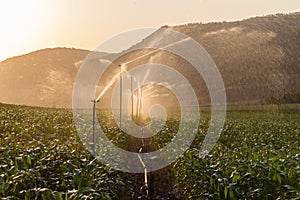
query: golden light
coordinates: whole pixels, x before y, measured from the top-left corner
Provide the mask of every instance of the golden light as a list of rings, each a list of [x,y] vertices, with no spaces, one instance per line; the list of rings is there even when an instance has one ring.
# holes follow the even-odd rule
[[[29,49],[35,41],[36,37],[43,25],[42,25],[46,15],[45,9],[46,5],[41,6],[40,1],[28,0],[24,1],[20,0],[4,0],[0,2],[0,23],[1,27],[0,38],[0,61],[7,57],[18,55],[16,52],[21,52],[21,49]]]

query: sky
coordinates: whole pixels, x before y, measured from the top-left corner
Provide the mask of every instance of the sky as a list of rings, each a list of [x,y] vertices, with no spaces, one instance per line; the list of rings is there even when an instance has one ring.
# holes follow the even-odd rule
[[[10,57],[28,53],[39,49],[59,47],[70,47],[93,50],[98,46],[112,37],[121,33],[142,28],[158,28],[164,25],[178,25],[195,22],[235,21],[268,14],[298,12],[300,11],[300,0],[184,0],[186,1],[178,0],[0,0],[0,61]],[[107,51],[115,51],[112,49],[107,49]],[[136,39],[138,42],[141,38]]]

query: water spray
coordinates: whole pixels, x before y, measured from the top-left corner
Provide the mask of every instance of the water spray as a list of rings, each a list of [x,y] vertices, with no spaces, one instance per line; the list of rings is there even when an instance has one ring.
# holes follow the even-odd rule
[[[120,65],[122,65],[123,66],[121,71],[120,69],[120,72],[122,75],[123,71],[128,73],[126,67],[128,64],[145,57],[158,52],[162,50],[160,49],[164,49],[173,46],[177,44],[191,40],[190,38],[186,38],[179,41],[169,44],[165,46],[149,52],[149,53],[144,54],[134,59],[128,61]],[[120,75],[118,72],[112,79],[109,83],[100,94],[97,98],[96,100],[99,100],[104,94],[117,80]],[[113,63],[110,61],[105,59],[101,59],[98,61],[102,62],[106,62],[110,64]],[[150,59],[152,63],[152,55],[150,58]]]
[[[119,64],[120,70],[120,72],[115,75],[109,83],[103,90],[95,100],[92,100],[93,104],[93,152],[95,156],[95,131],[96,109],[96,105],[100,100],[100,99],[113,84],[117,82],[118,78],[120,82],[120,130],[122,126],[122,74],[124,70],[127,73],[126,67],[128,64],[145,57],[154,54],[158,52],[162,49],[164,49],[177,44],[190,40],[190,38],[186,38],[181,40],[167,45],[161,48],[159,48],[155,50],[140,56],[136,58],[122,64]],[[137,95],[136,115],[137,119],[140,119],[141,110],[142,108],[143,90],[142,85],[150,74],[150,70],[149,68],[145,76],[141,85],[140,89],[137,90]],[[140,189],[146,189],[146,196],[150,195],[149,194],[148,185],[147,174],[148,174],[146,166],[143,160],[139,154],[138,153],[138,158],[144,169],[144,186]],[[144,140],[142,137],[142,142],[143,144],[139,151],[140,154],[144,149]],[[111,61],[107,60],[100,59],[100,62],[104,61],[109,63],[109,64],[113,63]],[[131,78],[131,94],[133,95],[132,76]],[[133,97],[132,98],[132,102],[131,106],[132,106],[131,112],[133,118]],[[152,94],[156,92],[150,92],[151,93],[146,96],[154,95]],[[152,55],[150,58],[150,62],[152,63]],[[152,89],[153,85],[149,88]]]
[[[119,126],[121,131],[122,123],[122,66],[120,63],[119,68],[120,66],[120,71],[119,76],[120,74],[119,78],[120,84],[120,123]]]

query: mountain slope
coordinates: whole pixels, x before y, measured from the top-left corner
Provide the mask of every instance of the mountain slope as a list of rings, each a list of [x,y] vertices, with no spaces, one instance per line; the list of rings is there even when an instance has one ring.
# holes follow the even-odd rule
[[[0,63],[0,102],[15,104],[22,104],[35,106],[52,107],[70,107],[72,102],[71,97],[72,91],[72,87],[77,71],[80,66],[80,62],[88,55],[89,51],[76,49],[62,48],[55,48],[53,49],[49,49],[41,50],[24,55],[8,59]]]
[[[300,13],[293,13],[286,15],[280,14],[251,18],[246,20],[234,22],[210,23],[206,24],[196,23],[172,27],[170,26],[164,26],[163,28],[175,30],[187,35],[200,43],[211,56],[214,60],[219,69],[224,81],[228,99],[228,103],[235,104],[247,104],[276,103],[300,103]],[[162,28],[138,44],[133,47],[136,48],[143,45],[147,45],[168,40],[168,35],[164,35]],[[174,60],[168,64],[181,63],[180,59],[169,55],[161,56],[160,60]],[[193,74],[189,77],[192,83],[198,85],[198,90],[204,87],[204,83],[195,78]],[[182,63],[183,67],[188,68],[187,64]],[[208,98],[204,98],[204,103],[208,102]],[[200,96],[204,92],[198,92]]]
[[[251,18],[244,21],[201,24],[197,23],[171,27],[165,26],[146,38],[141,42],[128,49],[123,56],[117,59],[115,63],[123,63],[146,54],[149,50],[131,51],[135,48],[144,45],[168,41],[168,35],[164,35],[164,28],[172,29],[188,35],[197,41],[204,47],[214,60],[219,69],[224,81],[226,90],[228,103],[233,104],[293,103],[300,103],[300,12],[286,15],[282,14]],[[0,63],[0,102],[6,103],[50,107],[71,107],[72,90],[75,76],[81,63],[90,52],[86,50],[63,48],[41,50],[24,55],[11,58]],[[210,102],[208,91],[202,78],[196,75],[191,65],[183,59],[166,52],[159,52],[151,61],[172,66],[182,73],[191,83],[201,104],[206,104]],[[103,56],[111,59],[117,56],[100,53],[94,58],[97,59]],[[133,64],[140,64],[149,62],[148,56]],[[114,75],[110,69],[107,77],[108,81]]]

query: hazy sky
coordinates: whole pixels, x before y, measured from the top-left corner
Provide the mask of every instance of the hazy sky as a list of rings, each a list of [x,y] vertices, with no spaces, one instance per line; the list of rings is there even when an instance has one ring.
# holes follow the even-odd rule
[[[230,21],[239,20],[251,17],[275,13],[283,13],[300,11],[300,0],[184,0],[80,0],[0,0],[0,22],[1,26],[0,49],[0,61],[9,57],[27,53],[35,50],[52,47],[72,47],[92,50],[104,41],[117,34],[139,28],[150,27],[159,27],[163,25],[175,25],[193,22]]]

